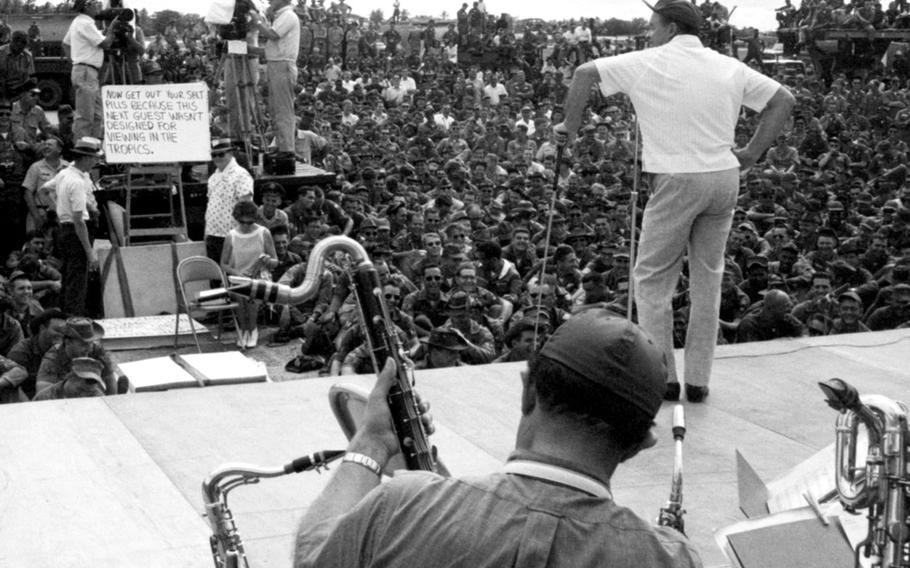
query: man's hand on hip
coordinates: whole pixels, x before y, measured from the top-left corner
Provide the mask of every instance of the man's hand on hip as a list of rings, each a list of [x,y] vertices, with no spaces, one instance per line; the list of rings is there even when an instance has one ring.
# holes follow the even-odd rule
[[[759,156],[750,151],[746,148],[739,148],[731,150],[739,161],[741,170],[746,170],[755,165],[758,160]]]

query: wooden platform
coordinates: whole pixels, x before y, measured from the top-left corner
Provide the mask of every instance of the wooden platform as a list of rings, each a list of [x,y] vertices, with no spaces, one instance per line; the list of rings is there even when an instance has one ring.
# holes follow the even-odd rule
[[[208,528],[202,516],[201,481],[211,470],[228,461],[278,466],[299,455],[323,449],[343,448],[346,443],[329,410],[326,393],[338,377],[295,381],[5,406],[0,414],[0,522],[0,567],[113,566],[209,566]],[[720,347],[709,399],[703,404],[686,404],[689,431],[685,451],[684,497],[687,528],[707,567],[726,564],[712,537],[715,530],[744,518],[738,509],[734,450],[739,449],[766,480],[782,473],[833,441],[835,413],[826,406],[815,382],[837,376],[854,383],[860,390],[910,401],[906,385],[910,330]],[[424,372],[418,375],[418,388],[433,405],[439,432],[433,439],[449,469],[457,475],[495,471],[512,449],[519,416],[520,363]],[[309,472],[234,490],[231,503],[252,564],[259,566],[288,566],[297,521],[328,477]],[[657,419],[660,444],[620,467],[612,485],[617,501],[652,519],[668,497],[672,462],[672,448],[669,424],[672,405],[666,403]],[[372,377],[344,377],[343,381],[370,387]]]

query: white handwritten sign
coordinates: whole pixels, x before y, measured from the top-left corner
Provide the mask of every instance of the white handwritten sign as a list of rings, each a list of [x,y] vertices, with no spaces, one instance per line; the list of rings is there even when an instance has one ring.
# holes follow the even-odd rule
[[[206,161],[210,160],[210,143],[208,89],[206,83],[198,83],[150,85],[111,85],[102,88],[105,160],[109,163],[152,163]]]

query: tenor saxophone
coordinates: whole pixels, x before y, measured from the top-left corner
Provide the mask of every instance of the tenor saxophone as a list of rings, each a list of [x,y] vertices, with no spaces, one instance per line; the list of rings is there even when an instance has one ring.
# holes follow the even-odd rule
[[[313,470],[327,469],[327,464],[342,457],[345,452],[333,450],[320,452],[299,458],[281,467],[269,468],[245,464],[231,463],[223,465],[212,472],[202,483],[202,490],[205,507],[205,515],[212,529],[210,544],[215,568],[249,568],[248,560],[232,513],[227,502],[228,494],[232,489],[244,485],[257,483],[262,479]]]
[[[345,252],[350,258],[352,283],[374,368],[379,372],[390,357],[396,362],[396,381],[389,393],[388,401],[395,430],[407,468],[412,470],[439,471],[435,448],[430,444],[422,423],[414,391],[413,365],[406,353],[392,321],[382,293],[382,286],[377,272],[364,249],[357,241],[345,236],[332,236],[320,240],[312,249],[303,282],[294,288],[274,282],[233,276],[229,277],[231,288],[206,295],[206,299],[216,299],[231,294],[275,304],[298,304],[313,298],[318,292],[325,261],[334,252]]]
[[[867,537],[855,548],[855,567],[861,566],[861,556],[868,558],[873,568],[901,568],[910,565],[910,532],[907,519],[910,482],[910,473],[907,469],[910,438],[908,427],[908,409],[903,403],[878,395],[859,395],[855,388],[841,379],[834,378],[818,384],[826,396],[828,405],[840,413],[836,423],[835,454],[835,475],[838,498],[846,511],[867,510],[868,526]],[[865,463],[862,467],[857,464],[858,435],[860,426],[864,427],[868,435]]]

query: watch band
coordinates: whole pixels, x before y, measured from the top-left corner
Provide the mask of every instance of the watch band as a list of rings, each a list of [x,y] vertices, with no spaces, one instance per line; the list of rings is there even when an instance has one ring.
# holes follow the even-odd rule
[[[369,456],[363,454],[352,452],[347,452],[341,462],[349,462],[357,464],[368,469],[376,475],[381,477],[382,473],[382,470],[378,462]]]

